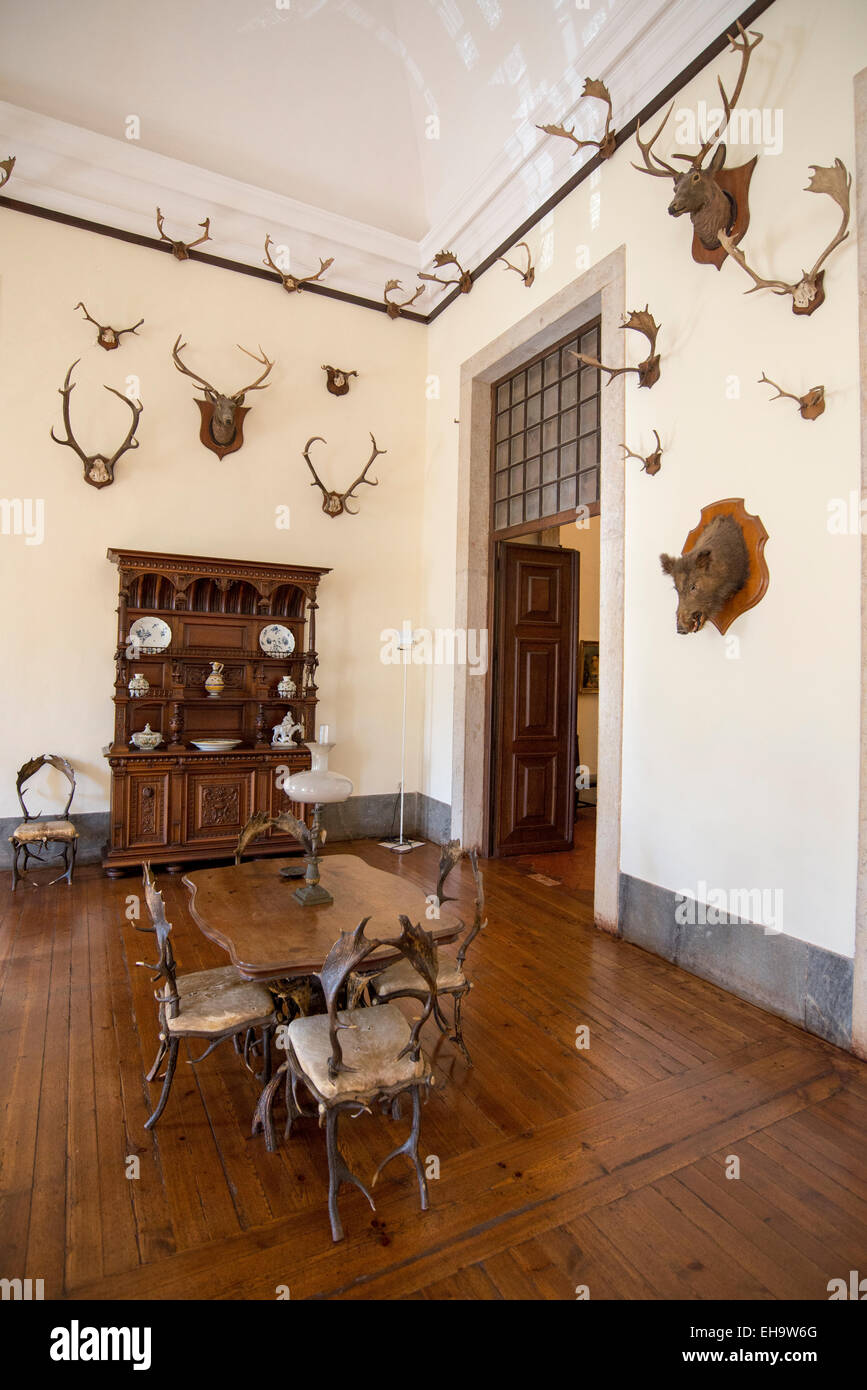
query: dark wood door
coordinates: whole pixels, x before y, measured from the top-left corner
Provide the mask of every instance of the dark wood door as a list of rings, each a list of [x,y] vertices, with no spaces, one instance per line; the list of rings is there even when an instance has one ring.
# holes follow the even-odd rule
[[[495,584],[495,655],[493,675],[492,747],[491,751],[493,852],[499,855],[571,849],[573,844],[578,590],[578,552],[502,542],[497,545]]]

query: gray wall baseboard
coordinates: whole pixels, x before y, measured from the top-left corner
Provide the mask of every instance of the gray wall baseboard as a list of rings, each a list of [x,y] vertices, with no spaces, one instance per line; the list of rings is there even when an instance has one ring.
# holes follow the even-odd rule
[[[716,926],[678,922],[675,913],[680,901],[673,891],[620,873],[620,925],[623,938],[767,1010],[777,1014],[840,1047],[851,1049],[852,1032],[853,960],[784,934],[767,934],[761,926],[732,918]]]
[[[323,819],[330,841],[336,842],[364,838],[386,838],[396,834],[399,822],[395,794],[351,797],[347,802],[327,807]],[[421,793],[408,793],[405,799],[405,834],[438,843],[448,838],[451,821],[451,810],[449,806]],[[79,834],[77,865],[101,862],[103,849],[109,838],[110,813],[106,811],[69,815]],[[0,870],[11,870],[12,858],[9,837],[22,820],[20,816],[0,818]],[[53,854],[56,848],[49,845],[45,854]]]

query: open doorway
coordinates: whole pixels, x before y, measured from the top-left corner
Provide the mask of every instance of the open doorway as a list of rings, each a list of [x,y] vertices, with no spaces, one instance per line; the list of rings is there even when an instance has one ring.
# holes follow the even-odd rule
[[[492,453],[496,440],[497,395],[492,387],[539,355],[544,359],[570,335],[579,335],[594,318],[601,321],[600,361],[623,361],[623,333],[618,331],[625,303],[625,254],[621,246],[564,287],[470,357],[462,364],[459,444],[456,627],[493,632],[493,589],[491,578],[498,540],[560,547],[560,528],[576,526],[576,507],[583,504],[581,495],[569,497],[569,477],[554,480],[565,488],[555,507],[545,495],[534,518],[533,477],[516,473],[517,491],[498,496]],[[599,590],[598,794],[593,895],[594,921],[602,929],[617,932],[620,858],[623,695],[624,526],[625,490],[620,445],[624,432],[624,377],[616,376],[601,392],[598,484]],[[452,835],[490,849],[491,796],[490,737],[492,667],[484,682],[458,666],[454,676],[452,791]],[[532,452],[513,466],[533,461]],[[522,496],[523,520],[519,518],[518,496]],[[570,778],[574,783],[574,745]],[[541,488],[554,486],[542,477]]]

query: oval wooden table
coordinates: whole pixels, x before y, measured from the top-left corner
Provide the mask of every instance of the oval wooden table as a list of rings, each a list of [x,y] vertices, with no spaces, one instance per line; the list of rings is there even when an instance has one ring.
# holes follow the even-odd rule
[[[237,866],[203,869],[184,876],[183,882],[190,892],[192,915],[203,934],[225,950],[242,977],[261,983],[317,973],[340,932],[352,931],[363,918],[368,917],[367,936],[387,943],[400,937],[399,915],[403,913],[429,930],[438,944],[454,941],[465,923],[451,901],[441,906],[439,920],[426,921],[427,900],[421,888],[399,876],[374,868],[356,856],[338,854],[325,856],[320,863],[321,881],[335,899],[331,904],[301,906],[292,895],[300,880],[280,878],[279,869],[285,865],[298,865],[297,858],[248,860]],[[363,964],[380,967],[399,956],[385,944]]]

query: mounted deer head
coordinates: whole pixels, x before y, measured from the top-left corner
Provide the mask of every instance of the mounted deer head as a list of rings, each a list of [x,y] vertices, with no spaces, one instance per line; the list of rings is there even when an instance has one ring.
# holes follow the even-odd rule
[[[358,371],[345,371],[329,365],[323,365],[322,369],[327,373],[327,381],[326,386],[328,391],[335,396],[345,396],[349,391],[351,377],[358,377]]]
[[[614,154],[616,147],[616,133],[611,127],[613,113],[611,96],[605,84],[600,80],[587,78],[580,99],[591,97],[606,103],[608,107],[604,131],[600,140],[580,139],[574,135],[574,127],[567,129],[562,125],[542,125],[536,127],[546,133],[569,139],[576,145],[573,155],[586,147],[595,147],[601,158],[608,159]]]
[[[824,412],[826,403],[823,385],[812,388],[803,396],[798,396],[784,390],[774,382],[767,378],[764,372],[759,380],[759,384],[769,384],[775,388],[777,395],[769,399],[790,398],[798,404],[801,417],[806,420],[814,420]]]
[[[527,242],[520,242],[517,249],[525,248],[527,264],[525,268],[514,265],[504,256],[499,256],[498,259],[504,261],[506,267],[520,275],[524,283],[525,287],[531,287],[534,282],[535,276],[535,269],[532,264],[530,248]]]
[[[434,282],[444,286],[458,285],[461,293],[469,293],[472,288],[473,282],[471,273],[463,269],[454,253],[447,251],[442,251],[433,258],[435,267],[440,268],[449,265],[454,265],[458,272],[458,277],[446,280],[433,274],[427,273],[419,273],[419,279]]]
[[[800,281],[792,282],[764,279],[751,269],[743,252],[735,246],[724,232],[719,237],[725,249],[746,272],[754,282],[753,288],[744,292],[751,295],[756,289],[771,288],[777,295],[788,294],[792,296],[792,311],[797,315],[811,315],[825,300],[823,264],[832,251],[848,237],[851,178],[841,160],[837,157],[832,167],[810,165],[813,174],[805,191],[828,194],[841,209],[842,217],[838,231],[821,254],[810,271],[803,271]]]
[[[309,449],[314,442],[328,442],[321,437],[311,437],[302,452],[315,481],[311,485],[318,486],[323,494],[322,510],[333,519],[344,512],[351,515],[358,514],[348,504],[361,482],[371,486],[378,486],[378,480],[369,480],[366,475],[376,458],[388,451],[378,449],[374,436],[371,432],[372,453],[362,472],[347,491],[342,493],[327,489],[318,476],[309,456]]]
[[[137,333],[138,328],[143,324],[144,318],[140,319],[135,325],[124,329],[118,329],[105,325],[100,325],[88,312],[83,302],[79,302],[74,308],[84,310],[85,320],[94,324],[98,329],[97,340],[98,344],[106,350],[112,350],[120,346],[120,338],[123,333]]]
[[[205,394],[205,401],[196,401],[201,413],[200,441],[221,458],[227,453],[236,451],[243,445],[243,420],[248,408],[244,407],[245,394],[249,391],[268,388],[265,380],[274,366],[259,346],[259,357],[238,345],[239,349],[264,366],[264,371],[252,382],[231,395],[222,394],[208,382],[187,368],[179,354],[187,345],[182,342],[179,334],[172,351],[173,363],[180,372],[194,380]]]
[[[414,303],[425,290],[425,285],[419,285],[412,297],[399,303],[389,298],[389,294],[396,290],[402,290],[400,280],[388,280],[385,285],[383,295],[383,300],[386,306],[386,312],[390,318],[395,319],[402,315],[402,311]]]
[[[650,349],[647,358],[635,367],[624,367],[612,368],[604,365],[597,359],[582,353],[577,353],[570,349],[570,353],[584,364],[605,371],[608,375],[608,385],[615,376],[632,371],[637,373],[639,386],[650,388],[658,381],[660,373],[660,355],[655,352],[657,334],[661,326],[656,324],[647,306],[644,311],[631,311],[628,318],[619,326],[626,329],[631,328],[641,333],[647,337]]]
[[[13,156],[1,161],[0,162],[0,170],[2,170],[2,177],[0,177],[0,190],[9,181],[16,162],[16,157]]]
[[[189,243],[173,240],[164,231],[164,219],[159,206],[156,210],[157,227],[160,234],[160,240],[169,245],[175,258],[181,261],[188,259],[190,250],[198,245],[211,239],[209,235],[209,218],[198,224],[203,230],[203,235]]]
[[[693,258],[701,262],[716,264],[719,269],[727,253],[718,236],[721,231],[729,234],[735,242],[745,233],[749,219],[747,200],[749,183],[756,161],[755,156],[749,163],[734,170],[725,171],[726,145],[720,142],[742,91],[752,51],[759,45],[763,36],[752,31],[748,34],[738,20],[736,34],[727,36],[732,49],[741,55],[740,71],[732,96],[728,96],[719,77],[718,84],[723,110],[714,128],[696,155],[672,154],[673,159],[684,161],[688,166],[683,172],[653,153],[653,148],[667,123],[674,105],[673,101],[656,133],[647,142],[641,141],[640,122],[636,129],[636,139],[643,158],[643,166],[632,164],[641,173],[674,180],[674,194],[667,211],[675,218],[688,213],[694,229]],[[706,167],[703,162],[712,148],[714,153]]]
[[[136,402],[108,385],[103,388],[118,396],[130,408],[133,418],[128,432],[122,443],[111,457],[101,454],[86,455],[74,437],[70,421],[69,399],[76,384],[71,381],[72,372],[80,359],[76,359],[68,369],[63,387],[58,389],[63,401],[62,411],[63,422],[67,437],[63,439],[57,436],[52,426],[50,433],[53,440],[59,444],[71,447],[82,461],[85,481],[98,489],[108,486],[114,481],[114,468],[124,452],[139,448],[139,440],[134,437],[143,408],[141,401]]]
[[[269,234],[265,237],[265,257],[262,264],[276,273],[280,277],[284,290],[288,293],[295,293],[300,292],[303,286],[307,284],[320,281],[324,273],[333,263],[333,257],[324,260],[320,257],[320,268],[318,272],[304,277],[298,277],[290,274],[275,263],[271,255],[270,247],[274,244]]]

